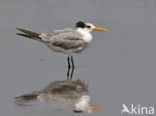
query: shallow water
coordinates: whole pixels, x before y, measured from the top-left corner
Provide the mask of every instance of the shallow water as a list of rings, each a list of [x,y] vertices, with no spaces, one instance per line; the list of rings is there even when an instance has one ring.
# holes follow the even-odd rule
[[[25,28],[33,31],[40,32],[52,33],[53,30],[57,29],[61,29],[64,27],[74,27],[75,22],[80,21],[80,20],[90,22],[98,26],[111,30],[105,33],[103,32],[93,32],[94,40],[90,47],[81,54],[79,55],[74,55],[76,68],[73,77],[74,80],[80,79],[89,85],[89,91],[91,98],[91,102],[92,104],[104,106],[104,110],[102,112],[90,114],[86,113],[80,115],[104,115],[109,116],[121,114],[122,104],[141,104],[149,106],[155,106],[155,89],[156,61],[155,63],[156,55],[156,26],[155,22],[156,18],[156,0],[78,0],[68,0],[64,1],[58,0],[35,1],[35,0],[30,1],[22,0],[0,0],[0,33],[1,37],[0,42],[0,72],[1,76],[0,81],[0,89],[1,93],[0,102],[0,114],[8,116],[49,116],[54,115],[59,116],[63,115],[64,116],[75,115],[70,108],[67,107],[61,111],[58,106],[57,109],[53,104],[36,102],[36,106],[24,108],[17,108],[14,102],[14,97],[43,89],[46,86],[51,82],[58,80],[62,80],[66,78],[67,63],[66,62],[66,56],[52,52],[45,46],[39,42],[23,38],[16,35],[16,27]]]

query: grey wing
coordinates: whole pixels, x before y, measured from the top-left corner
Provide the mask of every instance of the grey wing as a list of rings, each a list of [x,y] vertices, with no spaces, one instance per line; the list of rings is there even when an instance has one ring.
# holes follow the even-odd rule
[[[71,31],[67,32],[60,33],[57,35],[53,36],[51,40],[51,44],[54,46],[62,48],[66,50],[73,49],[83,49],[83,48],[85,45],[85,43],[83,39],[82,40],[82,35],[75,31]]]
[[[71,28],[65,28],[62,30],[54,30],[55,34],[59,34],[68,32],[72,32],[76,31]]]

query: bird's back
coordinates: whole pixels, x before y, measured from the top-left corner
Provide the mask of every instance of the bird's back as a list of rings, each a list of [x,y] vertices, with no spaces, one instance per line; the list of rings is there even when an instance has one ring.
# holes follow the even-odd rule
[[[54,31],[58,33],[56,33],[50,36],[45,36],[43,33],[41,36],[45,42],[46,45],[51,49],[56,52],[60,52],[69,54],[72,53],[78,53],[85,49],[87,45],[87,43],[82,39],[82,35],[76,31],[72,29],[68,30],[70,29],[66,30],[68,29],[64,30],[60,30]]]

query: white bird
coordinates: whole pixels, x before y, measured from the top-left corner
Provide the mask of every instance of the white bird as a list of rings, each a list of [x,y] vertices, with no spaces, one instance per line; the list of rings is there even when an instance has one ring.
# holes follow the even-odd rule
[[[18,28],[16,29],[18,30],[24,33],[25,34],[19,33],[17,33],[18,35],[30,38],[36,40],[37,40],[43,43],[49,47],[49,48],[55,52],[57,52],[64,53],[68,55],[67,59],[68,63],[68,67],[71,67],[71,62],[74,69],[74,63],[72,53],[81,53],[89,44],[92,40],[91,30],[92,31],[109,31],[106,29],[102,29],[104,28],[95,27],[93,24],[89,23],[85,23],[80,21],[76,23],[76,29],[69,28],[65,28],[62,30],[55,30],[56,33],[51,35],[47,34],[41,34],[29,31],[24,29]]]

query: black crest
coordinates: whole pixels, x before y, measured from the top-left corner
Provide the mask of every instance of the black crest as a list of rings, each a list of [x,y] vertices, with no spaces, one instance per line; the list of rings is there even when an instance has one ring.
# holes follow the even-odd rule
[[[85,28],[86,26],[84,22],[80,21],[76,23],[76,27],[79,28],[77,27]]]

